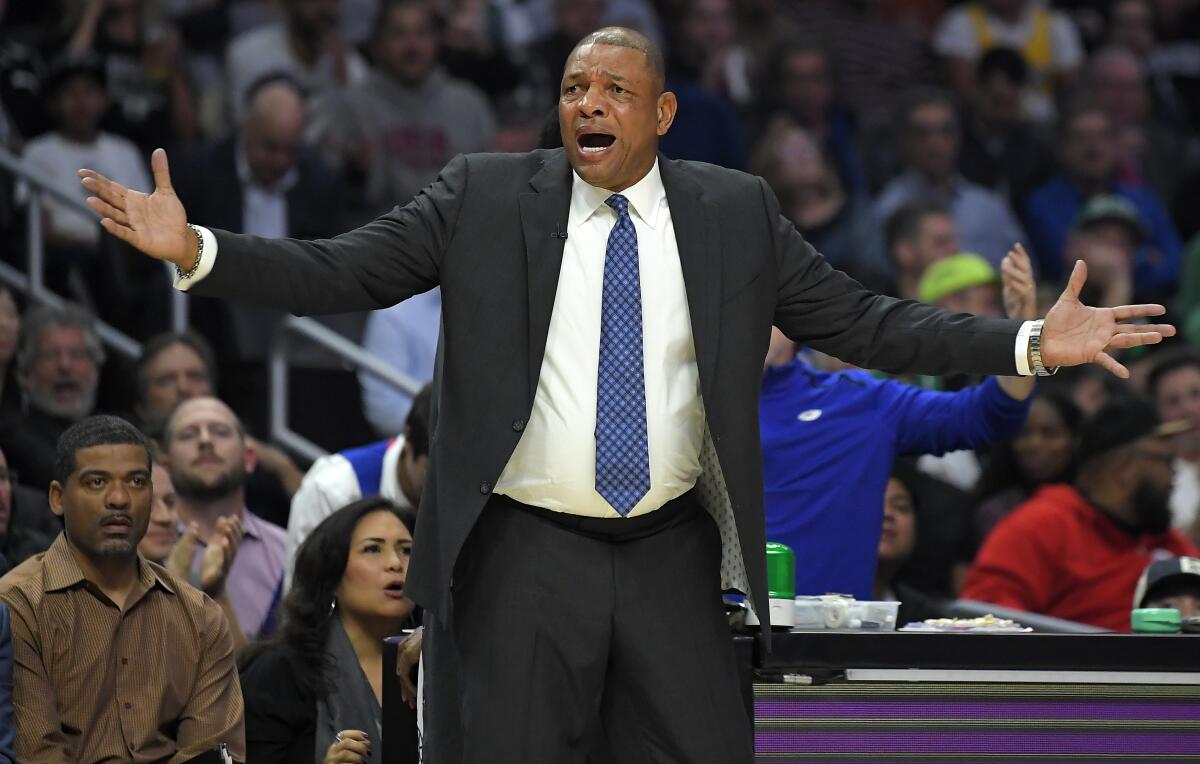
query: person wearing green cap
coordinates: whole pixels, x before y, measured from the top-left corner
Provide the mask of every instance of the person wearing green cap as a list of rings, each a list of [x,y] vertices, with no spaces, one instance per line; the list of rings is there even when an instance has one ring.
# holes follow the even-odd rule
[[[958,312],[997,317],[1001,316],[1000,304],[999,275],[986,259],[976,254],[963,252],[936,262],[926,269],[918,285],[918,297],[920,301]]]

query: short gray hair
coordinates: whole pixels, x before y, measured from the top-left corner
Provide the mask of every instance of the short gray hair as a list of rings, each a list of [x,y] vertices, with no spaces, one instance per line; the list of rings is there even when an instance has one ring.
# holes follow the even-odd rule
[[[660,91],[665,85],[665,60],[661,47],[646,35],[633,29],[609,25],[588,34],[577,43],[573,52],[582,46],[598,44],[639,50],[645,54],[648,66]]]
[[[83,335],[89,355],[97,367],[103,364],[105,357],[104,349],[95,327],[95,322],[91,314],[81,307],[68,304],[60,308],[45,306],[38,306],[29,311],[22,321],[16,360],[18,373],[23,376],[29,373],[36,357],[39,338],[44,329],[55,327],[73,327],[79,329]]]

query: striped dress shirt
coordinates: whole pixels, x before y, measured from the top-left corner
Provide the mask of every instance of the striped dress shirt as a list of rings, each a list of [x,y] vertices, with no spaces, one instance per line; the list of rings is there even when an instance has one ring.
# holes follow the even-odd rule
[[[230,629],[217,604],[161,567],[138,556],[139,578],[123,611],[84,576],[62,533],[48,550],[26,561],[0,579],[0,600],[9,607],[15,663],[13,696],[18,760],[32,764],[72,762],[184,762],[225,742],[238,762],[245,761],[243,703],[234,658]]]

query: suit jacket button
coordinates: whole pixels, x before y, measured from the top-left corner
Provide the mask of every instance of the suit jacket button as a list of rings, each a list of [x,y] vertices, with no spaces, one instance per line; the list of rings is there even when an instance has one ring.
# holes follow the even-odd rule
[[[488,481],[481,482],[479,487],[480,493],[485,495],[490,493],[492,491],[493,485]]]
[[[526,420],[522,419],[515,419],[512,424],[512,429],[517,432],[522,432],[526,424]]]

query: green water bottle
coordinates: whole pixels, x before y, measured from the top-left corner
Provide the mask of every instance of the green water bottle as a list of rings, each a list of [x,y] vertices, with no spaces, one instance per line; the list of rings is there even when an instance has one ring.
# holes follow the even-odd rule
[[[771,626],[773,630],[790,630],[795,625],[795,553],[789,546],[776,542],[767,542],[766,547],[767,579]]]

